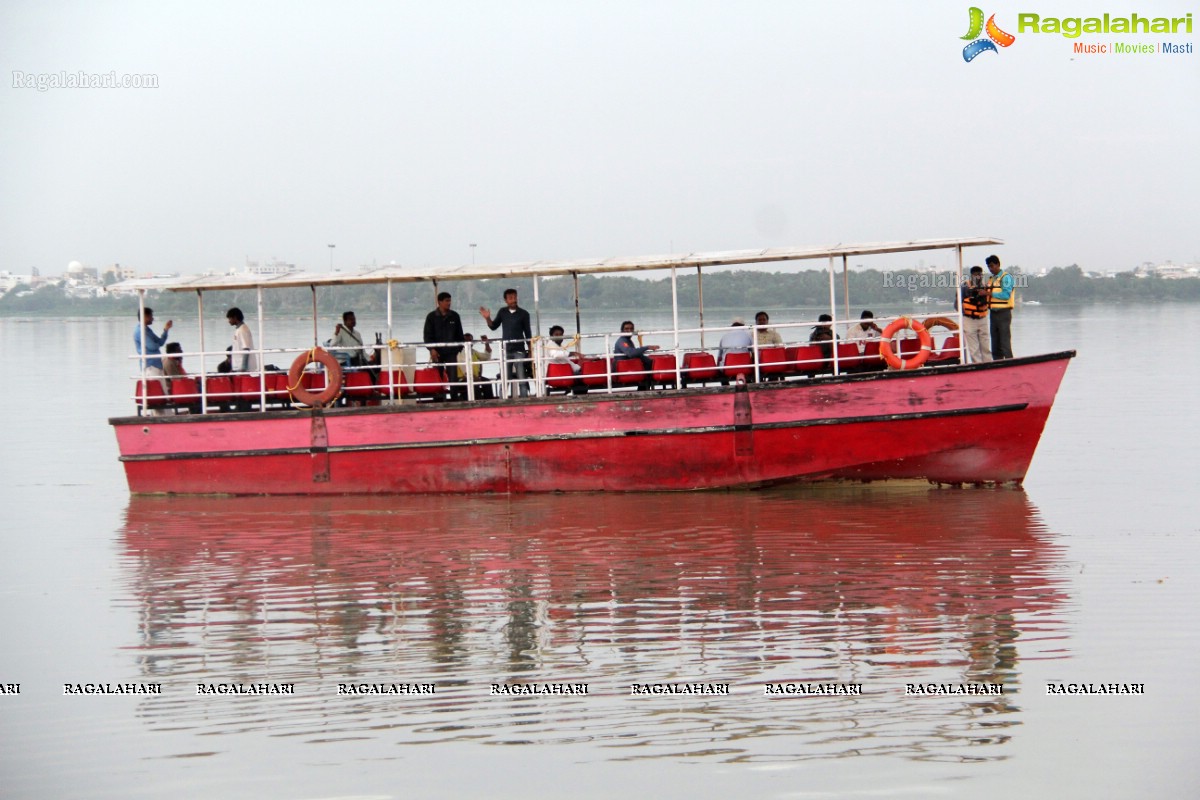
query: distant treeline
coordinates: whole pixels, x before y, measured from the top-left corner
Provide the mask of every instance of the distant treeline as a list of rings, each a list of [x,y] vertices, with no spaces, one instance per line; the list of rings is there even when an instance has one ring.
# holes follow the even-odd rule
[[[1054,267],[1045,277],[1026,277],[1028,284],[1017,292],[1022,299],[1052,304],[1147,301],[1200,301],[1200,279],[1164,279],[1123,273],[1112,279],[1088,279],[1078,266]],[[830,281],[826,272],[771,273],[744,271],[706,273],[703,280],[704,306],[714,308],[769,309],[828,306]],[[902,305],[917,295],[952,300],[956,288],[941,275],[905,270],[892,271],[864,270],[849,273],[849,292],[855,307]],[[580,305],[590,310],[661,310],[671,308],[671,279],[646,280],[626,275],[580,276]],[[45,286],[19,297],[21,286],[0,297],[0,315],[64,315],[135,316],[138,305],[136,297],[72,298],[59,286]],[[454,307],[462,313],[484,305],[495,310],[503,305],[502,292],[510,286],[519,290],[522,306],[533,306],[533,288],[531,279],[445,282],[438,287],[454,294]],[[346,310],[382,315],[386,309],[386,295],[379,284],[318,288],[318,312],[325,316]],[[433,308],[435,294],[431,283],[397,283],[392,286],[393,313],[409,315]],[[312,311],[312,294],[307,288],[271,290],[263,293],[264,310],[268,313],[306,315]],[[573,281],[569,278],[552,278],[539,281],[540,304],[546,310],[565,310],[573,307]],[[205,306],[220,314],[228,307],[239,306],[249,315],[258,307],[255,290],[205,292]],[[148,293],[146,302],[161,315],[187,313],[196,309],[196,294],[187,292]],[[695,308],[699,297],[695,272],[681,272],[677,278],[681,306]],[[842,278],[838,273],[836,287],[840,303]]]

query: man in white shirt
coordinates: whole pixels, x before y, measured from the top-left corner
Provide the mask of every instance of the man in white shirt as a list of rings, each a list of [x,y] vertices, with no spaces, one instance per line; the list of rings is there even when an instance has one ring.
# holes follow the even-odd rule
[[[859,354],[865,352],[865,341],[880,338],[882,331],[874,322],[874,314],[869,310],[863,310],[860,316],[860,322],[848,329],[847,334],[847,340],[856,343]]]
[[[580,364],[570,358],[575,352],[571,349],[578,340],[578,335],[569,342],[563,343],[565,332],[561,326],[555,325],[550,328],[549,337],[543,344],[544,352],[547,363],[556,363],[569,365],[574,374],[578,374],[581,369]]]
[[[336,325],[334,335],[325,343],[332,355],[339,360],[344,368],[355,366],[361,366],[366,363],[366,356],[363,350],[363,341],[361,335],[355,331],[356,319],[354,312],[348,311],[342,315],[342,323]]]
[[[726,354],[737,352],[741,353],[750,352],[752,344],[751,334],[744,326],[744,321],[740,318],[735,318],[731,324],[733,329],[724,334],[719,342],[718,365],[724,366]]]
[[[244,372],[253,373],[258,371],[257,358],[253,352],[254,346],[252,335],[248,326],[245,322],[243,313],[239,308],[233,307],[227,311],[227,320],[231,326],[235,328],[233,336],[233,344],[230,357],[231,361],[231,372]]]

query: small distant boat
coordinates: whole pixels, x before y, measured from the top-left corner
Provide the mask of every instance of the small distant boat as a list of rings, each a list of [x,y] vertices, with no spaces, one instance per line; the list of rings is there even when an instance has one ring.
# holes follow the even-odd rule
[[[427,268],[374,267],[351,273],[205,277],[128,281],[115,288],[138,290],[142,309],[149,289],[195,293],[203,320],[203,292],[234,289],[258,291],[261,348],[262,291],[301,287],[313,291],[312,345],[257,350],[258,362],[295,356],[291,375],[260,370],[231,376],[205,373],[204,358],[225,354],[222,348],[206,352],[201,325],[200,375],[166,383],[142,372],[134,398],[139,414],[111,419],[130,490],[136,494],[235,494],[505,493],[583,491],[646,491],[745,488],[799,481],[923,479],[944,484],[1022,482],[1073,351],[971,364],[954,334],[935,353],[924,327],[905,317],[875,320],[897,332],[898,355],[872,341],[849,341],[849,305],[829,308],[833,321],[799,320],[773,325],[794,343],[790,346],[753,344],[718,360],[712,339],[735,328],[705,328],[700,304],[701,328],[642,332],[658,348],[642,359],[613,357],[616,331],[583,332],[577,311],[573,365],[547,357],[544,340],[532,343],[528,397],[505,398],[519,382],[504,378],[512,361],[499,346],[500,379],[482,379],[469,369],[452,379],[435,364],[411,362],[417,350],[457,343],[421,342],[383,346],[373,369],[345,370],[315,341],[317,288],[372,283],[386,290],[388,339],[392,338],[391,284],[419,281],[436,289],[451,281],[521,277],[533,279],[534,340],[540,337],[539,278],[573,278],[579,307],[578,275],[664,270],[671,274],[673,319],[679,320],[678,273],[701,269],[812,260],[827,261],[832,299],[838,259],[845,279],[851,256],[955,249],[961,279],[964,247],[1001,245],[995,238],[968,238],[572,261]],[[823,328],[837,339],[810,344],[809,330]],[[322,373],[311,371],[314,359],[327,365]],[[920,338],[899,338],[911,328]]]
[[[1041,305],[1040,301],[1033,300],[1023,301],[1023,305],[1032,306],[1039,306]]]

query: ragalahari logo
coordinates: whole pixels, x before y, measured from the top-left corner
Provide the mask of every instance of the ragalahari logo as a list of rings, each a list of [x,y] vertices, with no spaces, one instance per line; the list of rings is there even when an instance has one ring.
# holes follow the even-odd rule
[[[967,34],[960,38],[972,41],[962,49],[964,61],[969,62],[985,51],[998,52],[996,45],[1007,47],[1015,41],[1014,36],[1001,30],[996,24],[994,14],[988,18],[985,27],[983,11],[977,7],[969,8],[970,26]],[[980,34],[986,31],[987,38],[980,38]]]

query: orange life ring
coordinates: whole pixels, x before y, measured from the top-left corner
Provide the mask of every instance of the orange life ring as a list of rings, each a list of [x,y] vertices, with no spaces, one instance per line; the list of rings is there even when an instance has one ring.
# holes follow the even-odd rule
[[[292,364],[288,374],[288,390],[294,400],[306,406],[319,407],[326,405],[336,399],[342,391],[342,369],[340,363],[327,351],[318,346],[299,355]],[[320,393],[314,393],[302,387],[302,377],[308,364],[318,362],[324,367],[326,375],[326,386]]]
[[[951,331],[955,331],[959,329],[958,323],[954,320],[947,317],[938,316],[925,319],[923,323],[924,327],[928,330],[938,326],[944,327]]]
[[[908,370],[920,368],[930,356],[932,344],[931,337],[923,324],[919,321],[906,317],[900,317],[887,326],[883,331],[880,347],[880,355],[892,369]],[[905,329],[909,329],[917,333],[921,348],[920,352],[911,359],[901,359],[893,350],[891,344],[892,337],[899,331]]]

